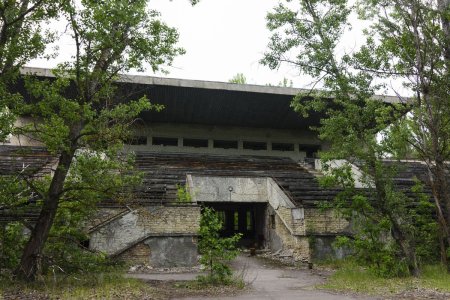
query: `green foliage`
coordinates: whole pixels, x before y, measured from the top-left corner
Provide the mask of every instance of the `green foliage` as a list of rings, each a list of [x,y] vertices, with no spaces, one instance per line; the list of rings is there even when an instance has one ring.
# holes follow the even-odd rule
[[[351,241],[357,255],[385,276],[395,276],[407,273],[418,275],[418,261],[432,259],[432,247],[436,245],[436,224],[432,217],[432,209],[417,191],[414,196],[408,196],[396,186],[393,180],[401,163],[394,163],[404,157],[422,156],[417,153],[424,150],[423,145],[432,145],[432,139],[423,137],[447,124],[449,91],[448,68],[436,57],[444,57],[445,46],[436,40],[441,38],[443,34],[440,24],[440,9],[427,8],[419,1],[396,1],[389,3],[382,1],[361,2],[357,6],[346,0],[301,0],[297,1],[281,1],[267,16],[267,26],[273,33],[262,63],[274,69],[284,62],[294,65],[302,73],[312,77],[323,90],[319,91],[313,88],[310,92],[297,95],[290,106],[305,118],[313,111],[325,114],[317,130],[321,139],[327,142],[329,148],[320,155],[328,175],[322,182],[327,185],[344,189],[334,202],[342,215],[351,220],[356,232],[355,239]],[[406,85],[417,95],[419,102],[406,105],[400,96],[399,103],[387,105],[382,101],[375,100],[375,93],[385,87],[382,79],[400,76],[417,76],[417,71],[429,80]],[[371,15],[374,27],[367,31],[366,44],[343,55],[340,46],[343,35],[351,30],[349,19],[356,10],[366,16]],[[432,129],[430,125],[433,119],[420,103],[420,99],[432,88],[434,99],[442,99],[428,105],[444,116]],[[365,191],[355,189],[355,179],[352,175],[350,163],[355,163],[363,173],[359,181]],[[440,143],[449,137],[443,131],[433,145],[441,145],[449,149],[447,143]],[[332,167],[333,161],[341,159],[350,162],[339,167]],[[414,132],[417,143],[411,143],[411,132]],[[418,59],[422,57],[421,66],[426,68],[418,70]],[[405,113],[412,108],[414,113],[412,118]],[[411,29],[419,23],[419,34]],[[393,160],[392,165],[382,162],[387,158]],[[427,49],[434,54],[428,57]],[[435,70],[442,75],[432,74]],[[421,133],[426,127],[430,130]],[[421,21],[411,23],[412,19]]]
[[[244,74],[242,73],[237,73],[234,77],[229,80],[230,83],[241,84],[247,84],[247,80]]]
[[[284,77],[277,85],[274,85],[270,83],[269,83],[265,85],[270,86],[287,87],[293,87],[293,81],[288,79]]]
[[[219,237],[219,232],[222,228],[222,224],[216,213],[213,209],[205,207],[203,208],[200,223],[199,239],[198,248],[201,255],[200,263],[204,265],[208,272],[208,275],[204,276],[199,276],[198,280],[205,283],[222,284],[226,284],[232,282],[232,270],[227,264],[227,262],[233,259],[238,255],[239,251],[236,247],[237,243],[242,235],[236,233],[233,237],[223,238]]]
[[[125,278],[122,270],[116,268],[108,272],[78,273],[69,275],[65,274],[50,274],[42,278],[39,282],[26,284],[6,278],[0,278],[0,294],[6,298],[10,298],[21,299],[27,297],[34,299],[46,298],[55,299],[153,299],[161,296],[161,291],[151,287],[149,284],[137,279]]]
[[[54,19],[56,15],[57,1],[48,1],[23,0],[19,1],[3,1],[0,4],[0,13],[2,17],[0,21],[0,141],[4,141],[14,131],[13,124],[17,116],[12,110],[23,100],[21,95],[11,89],[12,85],[16,82],[20,67],[21,67],[31,60],[44,54],[47,44],[54,40],[54,36],[51,32],[43,31],[42,26],[45,22]]]
[[[333,170],[328,183],[335,183],[339,181],[344,189],[336,198],[333,204],[336,210],[344,217],[353,223],[354,234],[352,238],[342,237],[336,240],[336,247],[344,247],[352,249],[353,255],[359,263],[368,267],[379,276],[386,277],[400,277],[410,274],[410,262],[405,254],[409,251],[414,251],[414,256],[419,266],[436,262],[437,234],[437,225],[433,217],[433,206],[429,201],[429,197],[422,192],[422,185],[418,182],[411,190],[413,197],[408,197],[402,192],[397,190],[390,179],[394,176],[396,168],[392,167],[388,168],[380,163],[380,171],[384,172],[382,176],[376,177],[384,180],[384,190],[379,192],[367,185],[365,190],[355,189],[351,174],[338,168]],[[373,183],[373,177],[367,177],[367,184]],[[382,194],[383,198],[378,196]]]
[[[0,264],[2,268],[11,270],[15,268],[19,262],[20,258],[21,251],[24,245],[26,240],[26,236],[24,234],[25,228],[22,223],[16,222],[11,222],[7,224],[2,224],[2,227],[0,227]]]
[[[133,157],[122,154],[123,143],[131,134],[134,122],[141,112],[147,110],[161,110],[161,106],[151,104],[145,95],[138,98],[123,89],[118,89],[119,73],[149,68],[153,71],[162,70],[171,63],[176,55],[183,54],[184,50],[175,46],[178,40],[178,32],[159,20],[159,13],[147,8],[147,1],[114,0],[106,3],[90,0],[57,2],[53,11],[42,8],[38,21],[45,21],[56,14],[67,23],[66,29],[73,38],[74,54],[71,60],[60,64],[54,71],[52,80],[44,80],[31,74],[24,78],[26,91],[30,96],[26,102],[22,102],[20,97],[11,102],[7,111],[0,114],[10,123],[14,116],[31,116],[31,122],[15,128],[13,134],[28,136],[43,144],[56,159],[57,163],[53,176],[42,178],[30,176],[10,176],[11,182],[3,185],[11,198],[0,196],[10,210],[25,206],[32,191],[36,196],[33,207],[41,210],[39,219],[23,251],[24,255],[15,273],[27,280],[34,279],[37,270],[53,265],[64,266],[65,270],[72,271],[78,269],[86,258],[86,267],[90,268],[98,261],[105,260],[100,256],[93,256],[79,247],[79,242],[86,238],[81,229],[81,224],[96,207],[97,202],[105,200],[128,201],[130,189],[141,179],[140,174],[133,171]],[[36,22],[26,28],[32,30],[41,30]],[[42,49],[31,43],[35,50],[33,55],[37,55]],[[2,129],[0,139],[10,133]],[[48,1],[26,1],[39,4]],[[32,56],[21,50],[21,55]],[[19,190],[20,186],[25,190],[22,194]],[[47,239],[52,242],[44,246]],[[42,36],[39,41],[45,45]]]
[[[393,297],[404,292],[415,290],[421,290],[419,291],[429,290],[449,293],[450,287],[448,284],[450,276],[441,266],[431,265],[424,267],[420,278],[405,277],[393,278],[386,278],[378,276],[373,270],[362,267],[353,260],[343,260],[336,262],[331,262],[332,267],[337,265],[337,271],[329,278],[325,284],[318,287],[336,291],[341,291],[374,295],[380,296],[381,295],[385,298]],[[421,298],[425,294],[421,294]]]
[[[176,185],[177,189],[177,202],[182,203],[191,203],[192,201],[192,197],[190,193],[187,189],[186,186],[183,186],[178,184]]]

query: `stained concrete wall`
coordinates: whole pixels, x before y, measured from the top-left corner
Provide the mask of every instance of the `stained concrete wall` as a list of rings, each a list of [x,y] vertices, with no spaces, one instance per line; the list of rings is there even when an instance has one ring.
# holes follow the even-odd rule
[[[305,210],[305,233],[309,235],[320,234],[334,234],[351,233],[351,224],[346,220],[337,214],[335,210],[329,209],[326,210],[314,208],[310,208]]]
[[[198,264],[197,237],[189,236],[162,236],[160,237],[151,237],[137,244],[120,254],[117,258],[120,260],[133,265],[149,265],[155,267],[191,267]]]
[[[334,254],[338,257],[346,253],[332,250],[330,239],[324,239],[324,235],[333,236],[350,231],[350,224],[331,210],[297,207],[271,178],[243,178],[198,176],[188,175],[187,182],[194,202],[225,203],[268,203],[263,224],[258,225],[264,232],[267,246],[273,251],[282,250],[286,252],[298,261],[310,261],[312,257],[320,258]],[[91,247],[111,255],[118,255],[127,261],[132,257],[139,261],[156,266],[178,266],[196,264],[196,247],[195,236],[199,228],[200,210],[199,206],[177,206],[173,207],[153,206],[144,207],[134,211],[126,212],[118,218],[112,220],[105,225],[101,225],[91,236]],[[115,213],[106,209],[100,216],[109,218]],[[274,215],[275,223],[273,229],[270,215]],[[94,218],[92,223],[101,224],[98,218]],[[312,237],[317,243],[309,245]],[[230,185],[233,189],[230,201]]]
[[[149,264],[156,267],[188,267],[196,265],[198,263],[197,258],[198,254],[197,247],[196,238],[192,237],[177,237],[152,237],[143,242],[146,246],[147,244],[151,250],[150,260]]]
[[[263,177],[245,178],[247,177],[223,177],[201,176],[194,176],[188,175],[188,185],[193,201],[198,202],[268,202],[267,187],[267,178]]]
[[[280,207],[291,209],[297,208],[295,205],[273,179],[268,177],[237,177],[215,176],[209,176],[187,175],[187,186],[194,202],[234,202],[238,203],[245,202],[267,202],[276,209]]]
[[[305,216],[304,209],[296,206],[272,178],[265,177],[257,178],[229,177],[221,177],[188,175],[187,181],[188,187],[191,193],[193,200],[197,202],[207,202],[234,203],[265,202],[269,204],[269,211],[266,218],[268,218],[270,214],[276,215],[276,222],[275,229],[272,229],[269,220],[266,219],[266,230],[265,232],[266,244],[272,251],[283,250],[292,250],[294,258],[302,261],[309,260],[309,250],[308,241],[306,237]]]
[[[309,238],[311,251],[311,259],[315,261],[319,261],[329,259],[342,259],[351,254],[351,250],[347,248],[339,247],[341,248],[336,248],[333,244],[337,236],[313,236]]]
[[[95,250],[103,252],[109,255],[116,255],[126,250],[136,244],[154,236],[172,236],[177,235],[196,236],[199,229],[200,209],[198,206],[177,206],[171,207],[155,206],[143,207],[125,214],[100,227],[90,235],[90,247]]]
[[[295,235],[288,229],[283,221],[273,208],[268,208],[268,216],[270,220],[272,214],[274,217],[275,225],[269,220],[268,232],[268,245],[272,252],[278,252],[282,251],[283,255],[291,256],[297,261],[305,262],[309,262],[311,258],[310,248],[309,243],[308,237],[304,236]]]
[[[125,148],[132,151],[142,151],[192,153],[201,153],[227,155],[264,155],[290,157],[295,160],[302,160],[306,155],[305,151],[299,151],[299,144],[310,145],[321,145],[323,150],[328,146],[318,139],[316,134],[309,130],[283,130],[267,128],[256,128],[225,126],[219,126],[191,124],[181,124],[153,123],[144,125],[135,128],[135,134],[138,136],[146,136],[148,141],[146,145],[129,145]],[[203,148],[187,147],[182,146],[182,138],[208,139],[209,143],[208,147]],[[178,146],[165,146],[151,145],[152,137],[169,137],[178,139]],[[231,140],[238,141],[238,149],[229,149],[213,148],[213,140]],[[255,150],[243,149],[243,141],[267,142],[268,150]],[[294,143],[294,151],[282,151],[272,150],[272,143]]]
[[[44,146],[41,142],[34,139],[30,136],[20,135],[10,135],[9,139],[5,142],[4,143],[0,143],[0,145],[4,145],[25,146]],[[16,119],[14,123],[14,127],[18,128],[23,127],[30,124],[32,124],[36,121],[32,118],[28,117],[21,117]]]

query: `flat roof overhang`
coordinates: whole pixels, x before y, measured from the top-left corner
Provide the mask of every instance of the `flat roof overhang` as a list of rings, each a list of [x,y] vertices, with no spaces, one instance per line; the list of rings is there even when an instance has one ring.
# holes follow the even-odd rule
[[[319,125],[320,119],[325,116],[319,113],[311,113],[308,118],[304,118],[294,111],[290,105],[293,97],[299,93],[305,93],[309,90],[285,87],[264,86],[206,81],[164,78],[136,75],[122,75],[117,83],[119,87],[117,93],[118,101],[125,102],[137,99],[145,95],[153,104],[161,104],[165,107],[161,112],[151,111],[143,112],[140,116],[145,123],[177,123],[209,125],[285,129],[306,129],[310,127]],[[30,68],[23,68],[21,74],[33,74],[40,77],[53,78],[52,69]],[[379,100],[389,103],[397,102],[397,97],[379,97]]]

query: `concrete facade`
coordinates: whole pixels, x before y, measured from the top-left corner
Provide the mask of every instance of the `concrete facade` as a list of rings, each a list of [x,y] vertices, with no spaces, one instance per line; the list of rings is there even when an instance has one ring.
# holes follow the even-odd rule
[[[141,137],[146,137],[147,141],[145,145],[126,145],[126,149],[133,151],[139,151],[148,150],[157,152],[184,153],[198,153],[213,154],[236,155],[256,155],[289,157],[297,161],[303,160],[306,157],[307,153],[301,149],[302,145],[308,146],[315,145],[325,150],[327,146],[317,138],[316,134],[310,130],[285,130],[266,128],[255,128],[231,126],[212,126],[193,124],[185,124],[147,123],[144,120],[140,125],[135,127],[135,135]],[[172,146],[152,145],[152,137],[161,137],[174,138],[178,140],[177,146]],[[228,149],[216,148],[212,145],[214,140],[228,140],[237,141],[237,149]],[[204,139],[208,140],[208,147],[189,147],[183,145],[183,139]],[[267,150],[258,150],[244,149],[244,142],[262,142],[267,144]],[[281,151],[273,149],[273,143],[284,143],[293,145],[292,151]]]
[[[291,110],[290,104],[293,96],[306,91],[290,88],[233,84],[227,83],[122,75],[118,81],[124,84],[119,88],[133,90],[137,98],[146,95],[154,103],[164,104],[167,108],[158,115],[154,112],[142,112],[134,126],[135,142],[129,140],[124,151],[143,151],[168,154],[190,154],[230,156],[264,156],[290,158],[296,166],[306,158],[316,157],[318,149],[326,149],[327,145],[319,140],[316,133],[308,128],[320,124],[321,114],[312,114],[306,119]],[[258,216],[255,226],[258,234],[264,235],[264,247],[289,253],[298,261],[310,261],[320,249],[331,249],[328,237],[349,231],[350,224],[330,211],[324,211],[304,206],[302,201],[293,201],[277,182],[259,169],[254,176],[205,176],[184,174],[193,203],[184,205],[164,203],[163,195],[150,204],[144,201],[136,207],[116,209],[102,208],[87,226],[90,237],[90,248],[129,262],[157,266],[191,266],[197,263],[197,239],[201,210],[197,204],[210,203],[233,206],[254,204],[255,212]],[[7,145],[39,146],[39,142],[30,137],[21,136],[17,137],[12,136]],[[32,73],[45,78],[54,77],[50,69],[26,68],[22,73]],[[21,117],[15,125],[19,127],[36,120]],[[165,193],[167,186],[162,178],[157,187]],[[217,141],[233,142],[234,147],[220,146]],[[146,184],[160,179],[156,171]],[[201,146],[186,143],[190,140],[201,140]],[[155,143],[157,138],[170,140],[170,143]],[[394,98],[379,99],[391,103]],[[311,236],[316,237],[316,243],[311,244]],[[298,177],[300,186],[304,182]],[[149,190],[149,186],[144,186],[144,190]],[[175,183],[171,182],[173,192]],[[146,172],[154,172],[149,168]]]
[[[198,234],[200,215],[200,207],[193,205],[186,205],[182,206],[148,206],[128,211],[108,209],[99,211],[99,216],[108,216],[103,223],[98,221],[102,217],[93,219],[95,223],[91,224],[90,248],[133,263],[141,263],[156,266],[191,266],[197,263],[196,239]]]
[[[192,196],[192,204],[168,206],[146,206],[135,209],[102,209],[89,225],[91,229],[90,242],[91,248],[134,264],[145,264],[157,267],[190,266],[197,264],[197,239],[200,217],[200,207],[196,204],[215,203],[231,207],[238,204],[267,204],[267,206],[259,206],[257,224],[259,234],[264,235],[262,247],[293,257],[296,261],[305,262],[330,256],[341,257],[347,253],[342,249],[335,250],[331,245],[336,235],[351,232],[350,223],[339,217],[334,211],[315,208],[303,208],[295,205],[272,178],[264,177],[237,177],[188,175],[186,180],[188,189]]]
[[[193,196],[193,200],[199,202],[216,202],[233,204],[238,203],[265,202],[269,204],[265,216],[265,246],[275,252],[280,251],[293,257],[296,261],[307,262],[315,258],[321,258],[329,254],[335,254],[342,257],[345,253],[340,250],[333,250],[330,240],[321,237],[328,234],[332,236],[351,231],[349,222],[341,218],[332,210],[325,210],[314,208],[302,208],[295,205],[280,188],[273,179],[264,177],[256,178],[215,177],[201,176],[189,176],[187,182]],[[309,245],[311,240],[315,240],[317,235],[318,243]],[[322,252],[320,244],[325,248]],[[312,255],[315,251],[318,255]]]

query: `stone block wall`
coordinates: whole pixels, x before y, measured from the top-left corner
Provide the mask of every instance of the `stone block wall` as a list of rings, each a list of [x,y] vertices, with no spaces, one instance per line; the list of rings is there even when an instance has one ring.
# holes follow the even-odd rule
[[[330,209],[326,210],[323,210],[315,208],[305,209],[305,230],[307,235],[330,235],[341,234],[345,233],[350,232],[350,223],[346,220],[339,216],[335,211]]]
[[[90,247],[95,250],[104,252],[109,255],[118,255],[130,249],[139,243],[144,241],[150,237],[159,236],[172,236],[177,235],[196,236],[199,230],[200,212],[200,207],[196,206],[145,206],[126,213],[117,218],[113,218],[110,222],[105,223],[98,227],[90,236]]]
[[[294,219],[292,213],[292,209],[283,207],[280,206],[276,211],[280,219],[282,219],[287,226],[290,231],[295,235],[305,235],[305,219]]]
[[[200,217],[200,208],[197,206],[149,206],[139,209],[139,216],[136,222],[136,226],[146,231],[149,231],[153,233],[186,233],[197,234],[199,229]]]
[[[149,265],[150,261],[151,250],[149,245],[148,245],[143,242],[142,242],[133,246],[118,256],[118,259],[127,263],[131,265]]]
[[[269,224],[269,228],[268,233],[269,237],[269,246],[273,252],[274,251],[281,250],[285,252],[290,252],[295,260],[305,262],[310,261],[310,249],[309,244],[308,237],[299,235],[292,234],[278,214],[277,215],[273,209],[269,209],[269,216],[270,214],[274,215],[275,224]],[[288,216],[292,219],[290,215],[290,209],[285,210],[287,211],[281,210],[281,215],[287,218]],[[287,213],[289,210],[289,215]]]
[[[101,208],[96,212],[94,216],[90,218],[90,219],[86,224],[85,226],[87,230],[89,230],[114,217],[129,210],[126,208]]]

